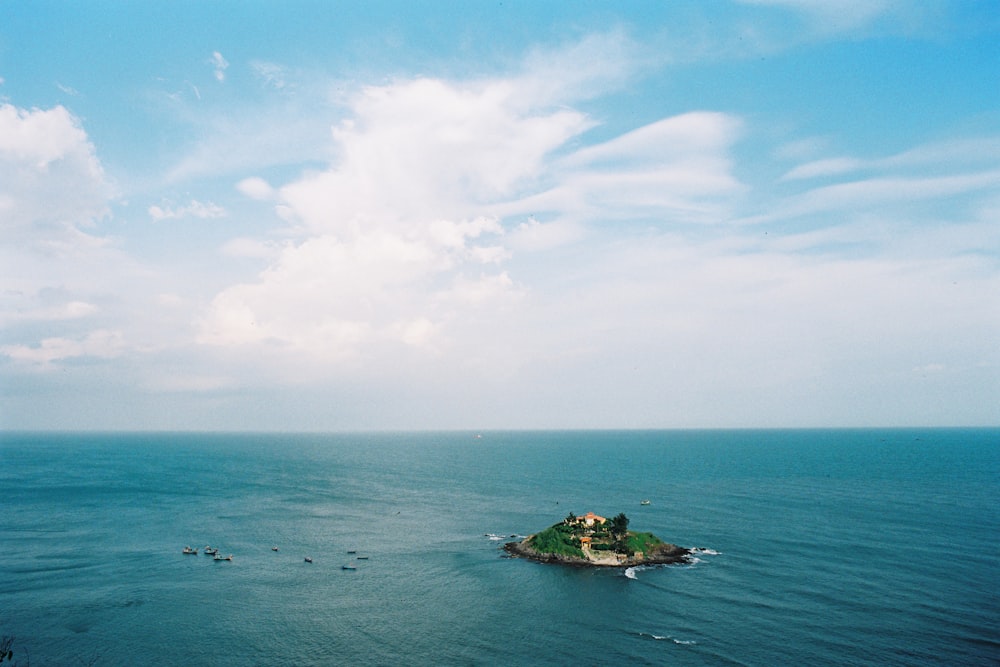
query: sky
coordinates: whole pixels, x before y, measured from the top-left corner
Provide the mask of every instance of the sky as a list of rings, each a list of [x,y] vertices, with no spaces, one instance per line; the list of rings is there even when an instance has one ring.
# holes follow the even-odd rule
[[[0,5],[0,429],[333,431],[340,430],[968,426],[1000,424],[1000,5],[997,0],[796,0],[367,2],[297,1],[146,2],[23,0]]]

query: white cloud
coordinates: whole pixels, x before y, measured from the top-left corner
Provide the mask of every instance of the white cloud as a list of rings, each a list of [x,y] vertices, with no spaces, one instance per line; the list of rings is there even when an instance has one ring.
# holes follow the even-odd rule
[[[257,177],[252,177],[241,180],[237,185],[237,190],[250,198],[263,201],[267,201],[272,199],[277,195],[274,189],[268,182],[261,178]]]
[[[0,111],[0,278],[6,289],[0,304],[0,323],[71,320],[93,315],[97,309],[93,301],[96,276],[105,272],[102,266],[117,266],[114,250],[106,240],[81,230],[93,227],[106,216],[112,191],[87,136],[75,118],[64,108],[23,110],[9,104],[1,104]]]
[[[69,86],[64,85],[56,81],[56,85],[59,90],[64,93],[71,96],[79,96],[79,91]]]
[[[559,104],[536,71],[514,79],[456,82],[422,78],[362,89],[351,102],[352,115],[334,126],[335,162],[325,171],[306,175],[276,190],[261,178],[243,179],[236,188],[254,200],[276,200],[276,210],[302,238],[283,245],[255,282],[234,285],[218,293],[200,324],[199,342],[216,345],[242,344],[305,351],[318,361],[345,362],[378,347],[399,343],[437,349],[447,341],[456,344],[463,311],[495,307],[493,318],[520,302],[529,291],[504,266],[513,258],[511,247],[539,250],[582,237],[581,222],[653,215],[666,221],[716,221],[726,216],[727,202],[744,188],[732,175],[729,151],[741,133],[740,119],[721,113],[701,112],[665,119],[597,146],[558,156],[570,141],[595,125],[585,114]],[[228,253],[266,258],[275,246],[241,239],[225,246]],[[556,218],[542,225],[531,213],[553,211]],[[506,227],[516,230],[507,244]],[[544,71],[553,74],[551,61],[545,63]]]
[[[288,85],[287,76],[287,69],[280,65],[273,63],[259,60],[251,62],[251,68],[254,73],[265,85],[279,90],[283,89]]]
[[[229,64],[219,51],[214,51],[209,62],[214,67],[214,75],[217,81],[224,82],[225,78],[225,72],[229,65]]]
[[[922,145],[888,157],[863,159],[844,156],[814,160],[796,166],[783,175],[781,180],[801,180],[835,176],[864,170],[895,171],[919,169],[926,173],[940,172],[944,170],[953,171],[978,165],[988,168],[995,166],[1000,152],[1000,138],[985,136],[972,139],[959,139]]]
[[[175,206],[165,203],[161,206],[153,205],[148,208],[148,212],[151,218],[157,222],[161,220],[191,218],[208,219],[225,217],[227,213],[224,208],[211,202],[206,203],[193,200],[186,206]]]
[[[45,305],[32,310],[27,310],[23,308],[16,308],[2,319],[9,322],[16,321],[59,321],[80,319],[99,313],[99,309],[95,304],[77,300],[72,300],[54,305]]]
[[[274,243],[246,237],[242,237],[232,239],[226,242],[220,250],[225,255],[235,257],[266,259],[274,259],[280,254],[281,248]]]
[[[795,180],[808,179],[842,174],[857,170],[863,167],[865,163],[859,159],[841,157],[839,158],[830,158],[811,162],[797,166],[782,176],[782,180]]]
[[[808,18],[812,27],[823,33],[843,32],[863,28],[884,17],[911,17],[926,8],[927,0],[923,0],[923,8],[920,2],[907,2],[899,0],[737,0],[743,4],[764,6],[779,7],[799,13]]]
[[[91,143],[77,121],[64,107],[58,106],[48,110],[24,110],[9,104],[0,104],[0,228],[8,241],[28,242],[36,247],[47,244],[53,249],[88,240],[79,228],[91,226],[107,212],[107,203],[112,193]],[[89,242],[98,244],[98,239],[90,238]]]
[[[122,331],[98,330],[90,333],[82,339],[72,339],[60,337],[45,338],[37,346],[19,345],[0,346],[0,353],[15,361],[47,367],[56,361],[80,357],[112,358],[121,354],[125,346]]]
[[[234,285],[218,295],[202,324],[200,340],[208,344],[251,343],[285,345],[329,359],[349,359],[367,344],[428,342],[431,337],[444,334],[455,309],[517,293],[518,289],[506,272],[483,273],[476,279],[464,278],[466,268],[501,265],[510,255],[501,242],[504,227],[486,211],[504,203],[542,175],[548,153],[591,125],[581,113],[566,109],[540,110],[525,102],[523,91],[508,81],[487,81],[458,85],[428,78],[363,89],[353,102],[354,118],[339,124],[333,133],[341,159],[326,172],[306,176],[279,189],[279,212],[310,235],[305,240],[288,244],[255,284]],[[240,191],[260,199],[272,197],[271,187],[257,178],[240,182]]]
[[[527,222],[519,223],[507,237],[507,245],[514,251],[536,252],[548,250],[584,239],[587,233],[583,226],[577,223],[565,220],[543,223],[530,216]]]
[[[1000,170],[931,177],[876,177],[864,180],[819,187],[790,198],[787,203],[778,208],[778,216],[797,216],[837,210],[862,210],[866,208],[894,203],[901,203],[942,198],[979,191],[1000,189]]]

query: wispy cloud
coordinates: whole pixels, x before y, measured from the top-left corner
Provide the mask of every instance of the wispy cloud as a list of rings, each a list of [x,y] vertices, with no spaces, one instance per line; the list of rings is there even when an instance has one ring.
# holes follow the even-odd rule
[[[256,60],[251,62],[251,68],[253,72],[264,85],[270,87],[280,90],[288,87],[288,79],[287,68],[278,64],[265,61]]]
[[[69,86],[64,85],[56,81],[56,86],[59,90],[68,95],[73,96],[79,96],[79,91]]]
[[[37,346],[15,345],[0,346],[0,353],[14,361],[33,364],[43,367],[49,367],[53,362],[80,357],[112,358],[120,355],[125,347],[122,332],[105,330],[96,330],[79,339],[72,339],[60,337],[45,338]]]
[[[229,66],[228,62],[219,51],[214,51],[208,63],[213,66],[215,79],[221,83],[225,81],[226,71]]]
[[[202,219],[208,219],[225,217],[228,213],[224,208],[211,202],[203,202],[192,200],[189,204],[181,206],[174,206],[167,203],[150,206],[147,211],[154,221],[160,221],[170,219],[197,218]]]
[[[828,35],[863,30],[880,21],[892,22],[896,29],[913,29],[923,25],[940,11],[941,3],[934,0],[828,0],[821,1],[808,0],[736,0],[743,4],[779,8],[793,12],[804,17],[810,30],[818,34]]]

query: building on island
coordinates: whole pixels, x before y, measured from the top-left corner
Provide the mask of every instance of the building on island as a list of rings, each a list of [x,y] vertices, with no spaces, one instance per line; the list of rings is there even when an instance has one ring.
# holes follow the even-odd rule
[[[602,517],[592,512],[589,512],[585,515],[576,517],[576,522],[585,524],[586,526],[591,527],[598,523],[602,525],[608,520],[604,517]]]

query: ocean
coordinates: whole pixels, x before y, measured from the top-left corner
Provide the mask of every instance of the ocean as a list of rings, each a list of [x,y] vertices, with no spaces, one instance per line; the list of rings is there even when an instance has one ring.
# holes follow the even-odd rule
[[[853,430],[619,431],[272,434],[128,433],[0,433],[0,635],[13,636],[14,659],[24,665],[426,665],[1000,665],[1000,429],[859,429]],[[608,517],[624,511],[633,529],[650,531],[666,541],[701,549],[691,565],[619,569],[570,568],[505,557],[503,542],[589,510]],[[185,547],[216,546],[233,561],[181,554]]]

